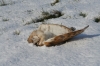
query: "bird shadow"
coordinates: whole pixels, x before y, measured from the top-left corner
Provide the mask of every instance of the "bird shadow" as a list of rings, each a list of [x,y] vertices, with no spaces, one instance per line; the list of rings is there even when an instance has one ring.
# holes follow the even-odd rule
[[[95,37],[100,36],[100,34],[90,35],[85,34],[81,34],[79,35],[78,35],[69,40],[68,39],[68,43],[70,41],[75,41],[80,40],[86,38],[91,38]]]

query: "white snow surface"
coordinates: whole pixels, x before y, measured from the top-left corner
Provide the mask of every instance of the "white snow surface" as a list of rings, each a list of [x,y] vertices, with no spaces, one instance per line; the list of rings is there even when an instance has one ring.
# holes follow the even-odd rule
[[[0,66],[100,66],[100,23],[98,23],[94,22],[94,18],[100,16],[100,0],[61,0],[53,6],[49,5],[55,1],[56,0],[3,0],[7,5],[1,6],[0,7]],[[64,15],[58,18],[54,18],[46,20],[45,22],[47,23],[60,24],[64,25],[68,27],[75,27],[77,30],[89,25],[89,28],[87,29],[81,34],[73,38],[68,42],[67,42],[64,44],[59,46],[45,47],[46,46],[38,47],[36,46],[31,44],[31,47],[27,41],[27,39],[32,31],[36,29],[41,23],[42,22],[37,23],[33,23],[28,25],[23,25],[26,23],[32,20],[41,16],[41,12],[44,11],[50,11],[52,10],[57,10],[61,11]],[[86,14],[86,17],[79,16],[79,12],[80,14],[81,12]],[[1,0],[0,1],[0,5],[2,4],[2,0]]]

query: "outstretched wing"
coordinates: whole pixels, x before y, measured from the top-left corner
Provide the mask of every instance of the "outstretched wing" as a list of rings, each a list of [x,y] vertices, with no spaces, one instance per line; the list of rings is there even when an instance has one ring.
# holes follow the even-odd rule
[[[44,40],[44,45],[48,46],[52,46],[57,45],[70,39],[77,35],[83,33],[81,32],[85,32],[83,31],[89,27],[89,25],[84,28],[76,31],[71,32],[61,35],[56,36],[45,41]]]

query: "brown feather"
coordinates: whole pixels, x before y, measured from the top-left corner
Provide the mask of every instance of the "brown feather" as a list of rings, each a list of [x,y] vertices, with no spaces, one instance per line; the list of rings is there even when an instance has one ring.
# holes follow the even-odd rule
[[[49,46],[53,46],[58,45],[63,42],[67,41],[67,40],[72,38],[77,35],[82,33],[82,31],[83,33],[85,29],[89,27],[89,25],[84,28],[73,32],[72,32],[61,35],[57,36],[54,37],[52,41],[48,42],[50,41],[45,41],[44,44],[48,47]]]

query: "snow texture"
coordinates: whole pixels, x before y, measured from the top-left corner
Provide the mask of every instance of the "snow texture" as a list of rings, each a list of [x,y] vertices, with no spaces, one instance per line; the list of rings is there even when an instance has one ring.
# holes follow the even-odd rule
[[[60,0],[59,2],[52,6],[51,3],[52,3],[56,0],[0,0],[0,66],[100,66],[100,22],[98,23],[94,22],[94,18],[100,16],[100,0]],[[56,10],[61,11],[64,15],[58,18],[54,18],[46,20],[45,19],[45,23],[61,24],[66,26],[69,27],[75,27],[77,30],[89,25],[89,28],[83,33],[75,37],[62,45],[58,46],[47,47],[43,46],[44,47],[38,47],[34,45],[29,45],[29,42],[28,44],[27,39],[32,31],[36,29],[42,22],[29,24],[30,25],[24,25],[28,22],[32,21],[32,19],[34,19],[38,18],[42,16],[41,13],[44,11],[50,11],[52,10]],[[81,13],[86,14],[86,17],[80,16],[79,14]]]

